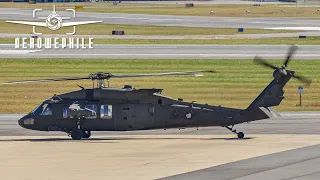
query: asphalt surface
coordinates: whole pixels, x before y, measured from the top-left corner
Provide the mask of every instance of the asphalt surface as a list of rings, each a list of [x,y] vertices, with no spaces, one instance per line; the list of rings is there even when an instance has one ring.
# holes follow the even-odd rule
[[[227,35],[72,35],[74,36],[66,35],[45,35],[37,36],[43,38],[49,37],[53,38],[55,37],[78,38],[76,37],[83,38],[89,38],[110,39],[236,39],[249,38],[254,39],[267,38],[288,37],[295,37],[297,38],[302,35],[307,36],[320,36],[320,31],[308,31],[304,32],[286,33],[280,33],[258,34],[248,34],[236,33],[236,31],[235,30],[235,34]],[[35,35],[33,34],[16,34],[0,33],[0,38],[29,38]]]
[[[208,180],[216,179],[214,180],[270,180],[318,180],[320,175],[319,165],[320,163],[320,145],[316,145],[307,147],[261,156],[229,163],[189,172],[163,178],[163,180],[191,180],[195,179]],[[255,138],[253,134],[268,134],[272,135],[283,134],[293,134],[302,135],[300,134],[316,135],[320,135],[320,112],[286,112],[280,114],[281,116],[275,119],[269,119],[237,125],[236,129],[245,133],[246,140],[250,140],[250,138]],[[159,130],[139,131],[117,132],[93,132],[93,136],[107,135],[111,136],[116,135],[201,135],[224,134],[228,137],[231,132],[221,127],[209,127],[207,128],[199,128],[199,130],[192,128],[178,130],[178,129]],[[23,115],[2,114],[0,117],[0,136],[21,136],[23,142],[23,137],[35,136],[44,138],[47,136],[52,138],[52,136],[66,136],[66,134],[61,132],[43,132],[28,130],[22,128],[18,126],[17,121]],[[241,153],[241,147],[233,147],[235,153]],[[238,140],[235,135],[234,140]]]
[[[196,171],[164,178],[161,180],[181,180],[179,179],[188,180],[200,179],[203,180],[246,180],[290,180],[318,180],[320,176],[320,171],[319,167],[320,161],[320,145],[316,145],[303,148],[296,149],[267,155],[248,159],[230,163],[217,166]],[[241,149],[235,148],[235,153],[240,153]]]
[[[135,14],[109,13],[78,12],[75,19],[72,19],[72,21],[102,21],[106,24],[117,24],[140,25],[172,26],[197,27],[226,28],[254,28],[263,29],[267,28],[304,27],[318,27],[312,30],[320,30],[320,19],[292,18],[272,18],[236,17],[217,17],[207,16],[209,17],[201,16],[185,16],[163,15]],[[33,10],[20,9],[12,8],[6,8],[0,10],[0,20],[24,20],[33,21],[37,20],[32,17]],[[36,17],[46,17],[53,11],[44,11],[36,14]],[[68,12],[57,11],[59,15],[65,17],[69,17],[73,15]]]
[[[239,131],[250,134],[320,134],[320,112],[286,112],[284,113],[280,113],[281,117],[274,119],[269,119],[247,123],[241,124],[234,127]],[[138,135],[157,134],[161,135],[170,134],[200,135],[221,134],[230,134],[231,132],[224,128],[220,127],[209,127],[205,128],[199,128],[199,131],[195,128],[190,128],[178,130],[179,129],[157,130],[139,131],[117,132],[93,132],[93,137],[94,134],[101,135]],[[60,135],[65,135],[61,132],[43,132],[28,130],[22,128],[18,125],[17,120],[23,115],[3,114],[0,117],[0,136],[31,136]]]
[[[320,163],[320,145],[306,147],[277,153],[276,153],[224,164],[208,168],[176,175],[160,179],[163,180],[180,180],[178,179],[189,180],[197,179],[206,180],[258,180],[270,180],[268,179],[277,180],[318,180],[320,175],[319,165]],[[254,133],[281,134],[285,133],[300,134],[319,134],[320,126],[320,113],[318,112],[301,113],[297,112],[289,112],[287,113],[281,113],[281,117],[278,119],[257,121],[252,123],[239,125],[238,128],[246,132]],[[235,153],[241,153],[241,147],[235,147]]]
[[[94,45],[92,49],[15,49],[14,45],[2,44],[0,46],[0,58],[87,58],[85,59],[102,58],[129,59],[138,59],[136,58],[145,59],[251,59],[258,55],[270,59],[284,59],[289,48],[289,45]],[[295,55],[295,59],[303,60],[316,59],[320,59],[320,46],[301,45]]]

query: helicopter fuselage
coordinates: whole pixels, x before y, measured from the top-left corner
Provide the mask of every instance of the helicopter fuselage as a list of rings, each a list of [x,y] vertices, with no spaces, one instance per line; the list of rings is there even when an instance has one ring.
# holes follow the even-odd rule
[[[122,89],[102,88],[97,88],[93,89],[85,89],[55,96],[45,101],[36,109],[19,120],[19,125],[28,129],[44,131],[59,131],[70,132],[79,125],[85,131],[125,131],[175,128],[196,127],[219,126],[225,127],[227,126],[259,119],[265,119],[269,117],[266,109],[262,108],[250,109],[237,109],[218,106],[212,106],[205,104],[199,104],[192,102],[183,102],[183,99],[176,100],[161,94],[162,89],[138,89],[126,88]]]

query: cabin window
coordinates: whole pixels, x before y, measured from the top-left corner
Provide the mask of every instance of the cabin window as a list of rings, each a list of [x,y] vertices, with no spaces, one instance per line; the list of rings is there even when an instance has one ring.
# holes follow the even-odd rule
[[[97,111],[97,106],[93,104],[89,104],[85,105],[85,110],[86,110],[91,112],[89,116],[86,118],[92,118],[92,119],[97,117],[96,113]]]
[[[112,105],[101,105],[100,114],[102,116],[99,116],[103,119],[111,119],[112,117]]]
[[[40,105],[37,111],[37,114],[40,115],[52,115],[52,109],[51,104],[44,103],[43,105],[42,103],[41,107]]]
[[[64,107],[63,110],[63,118],[66,118],[64,119],[68,118],[68,110],[69,108],[68,107]]]

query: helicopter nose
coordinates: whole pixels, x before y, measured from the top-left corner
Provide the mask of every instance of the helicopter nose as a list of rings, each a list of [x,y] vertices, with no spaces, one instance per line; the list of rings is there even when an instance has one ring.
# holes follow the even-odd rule
[[[21,127],[26,128],[28,127],[26,126],[30,126],[34,124],[34,119],[31,117],[27,115],[28,116],[25,116],[18,120],[18,123]]]
[[[18,122],[19,126],[24,127],[24,123],[23,122],[25,118],[24,117],[18,120]]]

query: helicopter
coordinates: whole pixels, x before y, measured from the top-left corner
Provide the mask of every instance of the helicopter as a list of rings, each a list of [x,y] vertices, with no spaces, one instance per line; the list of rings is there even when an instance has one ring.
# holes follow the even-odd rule
[[[83,87],[79,90],[53,96],[43,102],[31,112],[18,120],[18,124],[22,127],[28,129],[42,131],[61,131],[67,133],[72,139],[77,140],[90,138],[92,131],[129,131],[158,129],[181,128],[218,126],[226,128],[237,135],[240,139],[244,138],[244,133],[236,130],[233,126],[243,123],[276,117],[276,113],[271,107],[279,105],[284,98],[284,87],[291,78],[295,78],[308,85],[312,82],[310,79],[295,75],[295,71],[288,70],[287,66],[298,47],[292,46],[289,51],[285,60],[281,67],[274,66],[258,56],[255,57],[254,62],[260,65],[273,69],[273,79],[269,84],[246,109],[242,109],[210,105],[206,104],[200,104],[193,102],[184,102],[182,98],[176,99],[162,94],[163,89],[154,88],[144,89],[136,89],[129,85],[126,85],[122,88],[110,88],[109,83],[110,79],[125,78],[132,78],[154,76],[174,76],[191,75],[200,76],[200,73],[211,73],[216,72],[211,70],[204,70],[181,72],[155,73],[145,74],[114,75],[110,73],[99,72],[85,77],[60,78],[16,81],[1,83],[0,85],[41,82],[64,81],[89,80],[93,80],[93,88],[87,89]],[[108,82],[107,88],[104,80]],[[94,87],[96,81],[97,86]]]

